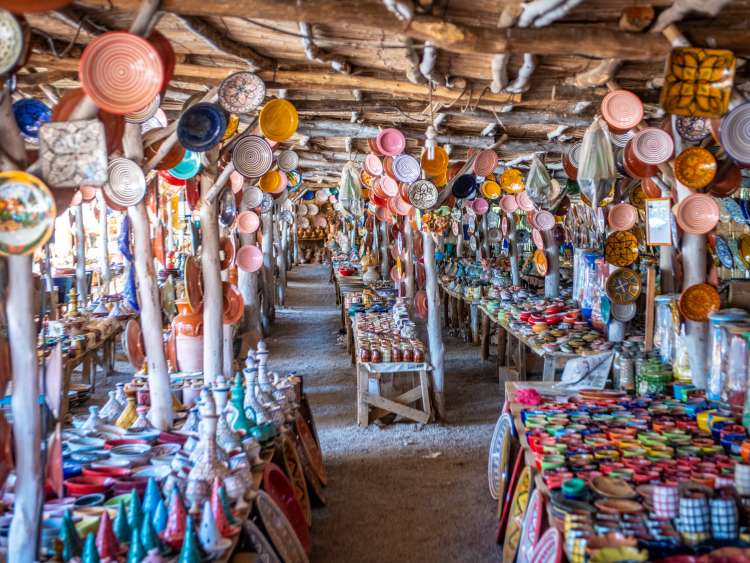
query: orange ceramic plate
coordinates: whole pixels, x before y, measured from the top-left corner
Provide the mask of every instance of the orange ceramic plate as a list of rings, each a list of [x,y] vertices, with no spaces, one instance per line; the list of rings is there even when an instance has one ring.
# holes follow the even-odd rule
[[[617,231],[609,235],[605,243],[605,257],[608,262],[614,266],[623,267],[632,264],[638,257],[638,242],[636,236],[630,232],[626,231]]]
[[[710,285],[705,283],[692,285],[682,292],[679,301],[679,309],[683,316],[689,320],[700,322],[705,322],[711,312],[719,310],[720,306],[720,298],[716,289]]]
[[[699,147],[689,147],[680,153],[674,160],[674,171],[678,181],[687,187],[694,190],[701,189],[709,185],[713,180],[716,175],[717,167],[717,163],[713,154],[706,149]]]
[[[540,275],[545,276],[548,270],[548,262],[544,250],[539,249],[534,252],[533,258],[537,271]]]
[[[520,170],[511,168],[502,172],[499,177],[499,181],[500,185],[505,192],[509,194],[516,194],[522,192],[525,188],[523,176]]]
[[[288,140],[296,131],[298,126],[298,114],[296,108],[289,101],[282,99],[275,99],[266,103],[259,115],[259,126],[264,136],[272,141],[281,142]]]
[[[630,303],[636,300],[641,292],[641,282],[640,275],[635,271],[625,268],[621,268],[611,273],[607,279],[606,286],[606,293],[614,305],[622,305]]]
[[[431,176],[439,176],[446,172],[448,164],[448,155],[444,148],[436,145],[433,159],[428,159],[427,152],[426,150],[422,153],[420,161],[421,161],[421,166],[425,172],[427,174]]]

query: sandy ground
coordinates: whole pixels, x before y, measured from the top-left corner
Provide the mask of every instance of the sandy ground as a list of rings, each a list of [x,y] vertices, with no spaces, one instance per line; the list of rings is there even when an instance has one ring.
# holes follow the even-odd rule
[[[479,562],[500,560],[500,551],[494,542],[496,505],[489,496],[486,474],[488,445],[501,405],[501,391],[493,372],[494,362],[481,362],[478,348],[446,336],[446,385],[447,423],[426,425],[420,431],[414,423],[400,423],[382,428],[372,425],[364,430],[356,425],[356,379],[344,346],[336,343],[340,324],[333,288],[326,266],[300,265],[290,273],[286,308],[279,308],[269,341],[272,369],[283,373],[295,371],[304,376],[304,385],[312,406],[329,475],[326,507],[314,510],[312,562]]]

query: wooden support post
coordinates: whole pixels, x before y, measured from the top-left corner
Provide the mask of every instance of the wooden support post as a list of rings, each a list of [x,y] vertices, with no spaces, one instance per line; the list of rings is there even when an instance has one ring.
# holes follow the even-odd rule
[[[285,304],[285,296],[287,281],[287,267],[288,245],[288,226],[285,222],[277,221],[280,232],[280,237],[279,252],[277,258],[277,264],[279,275],[279,281],[277,289],[278,297],[278,304],[283,307]]]
[[[238,287],[243,297],[245,310],[244,323],[244,327],[248,334],[247,340],[250,346],[256,346],[261,337],[260,314],[258,298],[258,273],[239,270],[238,275]],[[249,234],[240,234],[240,241],[243,246],[256,244],[256,233]],[[242,211],[248,210],[244,201]],[[243,356],[246,351],[243,345]]]
[[[414,236],[412,224],[409,217],[404,217],[404,244],[406,257],[405,260],[405,287],[406,297],[410,304],[414,297],[416,289],[415,289],[414,242]]]
[[[470,319],[471,341],[473,345],[480,345],[479,325],[480,327],[479,318],[478,304],[474,303],[469,303],[470,315]]]
[[[151,245],[151,234],[145,203],[141,202],[137,205],[127,208],[132,227],[134,244],[134,265],[136,273],[140,311],[140,319],[148,365],[148,376],[151,404],[149,415],[151,423],[162,431],[171,428],[173,417],[171,387],[163,342],[161,309],[159,291],[155,278],[154,261]],[[143,159],[142,136],[139,124],[126,123],[123,141],[125,156],[140,165]]]
[[[13,377],[12,401],[16,475],[14,513],[8,540],[8,552],[14,562],[30,563],[38,560],[38,527],[44,495],[43,477],[45,469],[42,464],[41,451],[41,411],[38,399],[39,391],[36,326],[34,320],[32,270],[32,256],[8,256],[8,288],[6,305]]]
[[[78,296],[78,303],[82,306],[86,305],[88,294],[88,290],[86,277],[85,250],[86,243],[84,226],[83,221],[83,211],[82,204],[75,205],[75,228],[76,248],[75,252],[76,264],[76,288]]]
[[[555,298],[559,297],[560,285],[560,273],[559,246],[555,240],[551,230],[543,233],[545,241],[545,251],[548,263],[547,273],[544,279],[545,293],[545,298]]]
[[[262,273],[263,275],[263,295],[261,320],[264,335],[268,335],[270,331],[270,326],[273,318],[274,300],[274,272],[273,249],[273,219],[271,211],[267,211],[262,214],[262,241],[263,263]]]
[[[380,234],[379,240],[380,262],[380,267],[381,277],[384,281],[390,279],[389,247],[388,224],[384,221],[379,222]]]
[[[107,207],[102,197],[99,202],[101,206],[100,209],[100,229],[99,246],[100,268],[100,279],[101,295],[108,295],[110,291],[111,276],[110,265],[108,231]]]
[[[203,365],[204,383],[211,384],[223,371],[222,359],[223,321],[223,292],[220,262],[220,244],[217,203],[208,198],[210,190],[215,186],[214,180],[217,170],[218,151],[210,151],[208,157],[209,165],[201,177],[201,188],[203,199],[200,211],[202,241],[201,246],[201,260],[203,283],[203,328],[204,332]]]
[[[489,356],[489,351],[491,336],[491,329],[489,315],[480,309],[481,323],[481,359],[484,361],[488,360]]]
[[[515,220],[513,214],[507,214],[508,228],[509,250],[509,256],[511,272],[511,281],[514,286],[520,286],[520,273],[518,259],[518,251]]]
[[[438,283],[437,266],[435,260],[435,252],[434,241],[431,233],[423,232],[423,250],[426,279],[426,287],[428,310],[428,317],[427,324],[430,358],[435,399],[436,417],[441,420],[445,418],[444,380],[444,346],[440,324],[440,301],[438,289]]]
[[[233,325],[223,324],[222,327],[222,374],[229,382],[233,374],[233,360],[234,356],[233,351],[233,343],[234,329]]]
[[[490,255],[490,246],[488,236],[488,220],[486,212],[481,218],[481,224],[480,222],[481,230],[481,246],[483,257],[489,261]]]

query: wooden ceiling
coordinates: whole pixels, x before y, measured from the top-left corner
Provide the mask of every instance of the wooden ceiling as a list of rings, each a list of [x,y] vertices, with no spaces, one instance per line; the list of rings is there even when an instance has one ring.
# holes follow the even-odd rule
[[[615,68],[612,79],[641,96],[652,119],[659,117],[658,99],[665,60],[671,46],[661,33],[649,32],[650,18],[636,23],[622,18],[646,0],[534,0],[526,5],[576,5],[552,24],[538,28],[523,22],[523,1],[511,0],[163,0],[163,13],[156,28],[171,40],[178,57],[175,76],[161,107],[174,116],[188,97],[215,84],[235,70],[255,70],[267,83],[270,95],[286,97],[298,107],[301,129],[288,144],[300,152],[305,176],[334,182],[343,163],[367,153],[367,138],[375,135],[378,127],[395,126],[405,130],[415,154],[424,141],[426,127],[437,118],[438,143],[452,145],[451,158],[462,159],[470,147],[489,146],[504,133],[509,140],[498,149],[502,160],[518,159],[536,152],[547,152],[553,162],[568,143],[580,138],[607,90],[601,78],[595,87],[578,88],[575,77],[592,68]],[[129,26],[140,0],[78,0],[62,11],[26,14],[33,31],[34,47],[30,63],[18,76],[19,94],[49,99],[77,85],[77,61],[85,44],[98,33]],[[717,15],[687,14],[679,23],[680,29],[694,45],[728,47],[740,57],[750,54],[750,0],[736,0],[726,3]],[[536,68],[523,92],[492,91],[493,67],[505,53],[510,88],[528,54],[536,55]],[[670,0],[651,0],[656,17],[673,4]],[[741,59],[736,82],[746,82],[748,72]],[[389,5],[408,14],[408,22],[389,11]]]

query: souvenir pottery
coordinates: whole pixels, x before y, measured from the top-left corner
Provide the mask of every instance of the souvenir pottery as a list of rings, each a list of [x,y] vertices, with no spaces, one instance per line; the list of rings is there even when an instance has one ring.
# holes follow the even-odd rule
[[[219,534],[211,507],[210,503],[207,499],[204,503],[198,535],[201,546],[209,555],[215,558],[221,556],[232,544],[231,540],[223,537]]]
[[[674,145],[671,136],[666,132],[660,129],[654,128],[645,128],[636,134],[630,143],[633,156],[642,163],[648,165],[658,165],[666,162],[671,158],[674,151]]]
[[[634,227],[638,219],[638,210],[633,206],[626,203],[622,203],[614,206],[610,209],[607,215],[607,221],[611,229],[618,231],[628,231]]]
[[[155,478],[149,478],[143,500],[142,510],[145,517],[151,519],[159,503],[162,499]]]
[[[145,551],[148,552],[154,549],[159,549],[160,543],[153,526],[153,522],[148,514],[143,520],[139,532],[139,539],[142,546]]]
[[[122,150],[122,139],[125,127],[125,121],[123,116],[100,110],[96,115],[99,121],[104,125],[106,141],[106,150],[107,154]],[[52,122],[67,122],[80,101],[82,100],[85,95],[84,91],[79,88],[66,91],[59,99],[52,112]]]
[[[418,161],[412,156],[405,154],[401,154],[394,157],[392,167],[395,177],[400,181],[410,184],[418,180],[421,174],[421,169]]]
[[[536,488],[530,496],[527,509],[523,519],[521,530],[521,538],[518,549],[518,553],[516,561],[519,563],[528,563],[531,559],[531,555],[540,535],[543,517],[544,497]]]
[[[257,214],[252,211],[244,211],[237,216],[237,224],[239,232],[243,234],[251,234],[257,231],[260,226],[260,220]]]
[[[722,147],[734,160],[743,165],[750,165],[750,103],[746,102],[736,107],[722,118],[720,129]]]
[[[387,128],[380,131],[380,132],[375,140],[375,144],[381,154],[394,157],[402,153],[406,147],[406,140],[404,134],[396,128]]]
[[[506,483],[509,476],[509,464],[512,450],[513,430],[513,422],[509,414],[504,414],[499,417],[494,430],[490,445],[488,469],[488,478],[490,494],[493,499],[500,499],[504,498]]]
[[[235,433],[226,420],[225,413],[228,402],[229,389],[223,376],[219,376],[215,381],[212,388],[213,395],[216,406],[217,420],[216,441],[218,446],[228,453],[241,447],[240,437]]]
[[[141,124],[152,118],[156,113],[161,103],[161,98],[158,94],[147,105],[136,111],[125,114],[125,121],[129,123]]]
[[[89,532],[86,538],[82,554],[82,562],[87,563],[99,563],[100,560],[95,541],[95,536],[93,532]]]
[[[195,313],[186,300],[179,300],[175,303],[179,312],[172,322],[172,330],[175,336],[177,367],[180,371],[188,373],[200,372],[203,368],[203,317],[201,312]]]
[[[491,149],[484,149],[478,153],[474,160],[472,168],[474,173],[478,176],[486,177],[492,175],[498,163],[498,157],[496,152]]]
[[[176,130],[179,141],[186,149],[196,152],[205,152],[221,141],[227,126],[227,119],[221,108],[214,104],[206,102],[199,102],[186,110],[181,114]]]
[[[163,63],[156,49],[146,40],[136,35],[122,31],[106,32],[96,37],[87,44],[80,59],[79,74],[82,88],[98,107],[113,114],[123,115],[143,109],[145,100],[153,100],[160,92],[164,71]]]
[[[160,497],[152,516],[152,521],[155,532],[159,535],[163,533],[167,526],[168,516],[166,506],[164,502],[163,498]]]
[[[186,530],[185,527],[187,517],[187,513],[179,491],[176,490],[172,492],[168,517],[165,529],[160,535],[161,539],[173,550],[179,549],[184,539]]]
[[[194,177],[201,170],[200,154],[189,150],[185,150],[181,161],[173,167],[169,169],[169,173],[174,177],[181,180],[186,180]]]
[[[291,150],[285,150],[280,153],[277,158],[277,162],[279,169],[285,172],[293,171],[298,167],[299,163],[299,157],[295,151]]]
[[[194,529],[194,526],[192,517],[188,516],[185,523],[185,533],[178,559],[178,563],[199,563],[200,559],[200,554],[198,548],[198,543]]]
[[[41,126],[50,121],[52,116],[51,110],[43,103],[37,100],[30,98],[24,98],[13,103],[12,109],[19,131],[24,139],[30,143],[36,144],[39,140],[39,134]]]
[[[622,305],[631,303],[637,299],[641,292],[641,282],[640,275],[632,270],[625,268],[621,268],[611,273],[607,279],[605,288],[607,295],[614,305]]]
[[[466,174],[458,177],[453,180],[452,195],[458,199],[464,199],[469,197],[476,191],[476,181],[474,176]]]
[[[513,168],[507,168],[499,176],[498,181],[504,192],[508,194],[519,194],[524,191],[525,185],[522,172],[520,170]]]
[[[676,210],[676,216],[677,222],[681,229],[687,233],[696,234],[705,234],[711,231],[718,223],[720,212],[719,207],[715,200],[709,195],[695,193],[682,200]]]
[[[708,119],[700,117],[695,117],[677,116],[675,120],[677,132],[683,139],[689,142],[699,143],[711,134]]]
[[[711,312],[719,310],[720,306],[720,300],[719,295],[715,288],[707,284],[696,284],[689,287],[682,292],[679,301],[679,309],[683,316],[689,320],[701,322],[705,322]]]
[[[117,400],[117,391],[109,391],[108,394],[109,398],[107,402],[99,411],[98,415],[105,423],[112,424],[118,418],[124,406]]]
[[[265,97],[266,89],[263,80],[254,73],[246,72],[237,72],[229,76],[222,81],[219,87],[218,97],[219,103],[226,111],[238,114],[245,114],[253,111],[261,105]]]
[[[0,45],[3,45],[0,49],[0,75],[4,75],[10,73],[22,59],[25,48],[25,41],[24,32],[18,19],[5,9],[0,9]]]
[[[673,164],[676,178],[684,185],[692,190],[701,189],[709,185],[713,180],[716,174],[717,168],[716,158],[706,149],[698,147],[689,147],[676,157]]]
[[[202,447],[193,452],[201,451],[198,456],[191,456],[194,464],[188,476],[186,495],[192,507],[200,507],[203,501],[209,496],[211,484],[215,477],[225,478],[227,474],[227,469],[219,460],[217,453],[216,434],[218,422],[218,415],[203,415],[199,426],[200,432],[200,442]]]
[[[281,142],[288,140],[296,131],[298,126],[298,114],[294,105],[287,100],[283,99],[275,99],[266,103],[261,110],[258,119],[259,128],[265,137],[271,141]]]
[[[236,170],[246,178],[259,178],[268,172],[271,168],[273,164],[273,150],[267,141],[261,137],[256,135],[247,135],[238,141],[232,150],[232,162]],[[250,205],[251,209],[261,204],[258,202],[254,205]]]
[[[259,491],[255,501],[255,506],[258,514],[271,541],[279,554],[284,561],[297,561],[304,563],[308,561],[307,553],[300,541],[286,516],[270,496],[264,491]]]
[[[268,563],[283,563],[277,554],[270,542],[265,535],[251,519],[247,519],[242,525],[244,534],[248,539],[259,559]]]
[[[515,560],[518,547],[521,537],[521,530],[522,520],[528,505],[530,491],[533,486],[530,469],[527,465],[523,469],[516,484],[511,503],[510,512],[503,545],[503,561],[511,561]]]
[[[572,145],[563,157],[563,168],[568,178],[573,180],[577,179],[578,169],[580,162],[580,154],[582,143],[579,142]]]
[[[601,110],[602,116],[612,130],[616,132],[624,132],[637,126],[643,118],[643,106],[639,97],[630,91],[621,89],[609,92],[603,99],[601,105]]]
[[[128,521],[124,498],[120,497],[117,504],[117,512],[113,524],[113,529],[118,541],[125,543],[129,542],[131,538],[131,529]]]
[[[638,242],[635,235],[627,231],[616,231],[608,236],[605,245],[605,256],[608,262],[614,266],[623,267],[632,264],[638,257]]]
[[[239,269],[248,272],[256,272],[262,267],[263,257],[262,251],[255,245],[244,245],[237,251],[236,258],[236,262]]]
[[[147,188],[146,179],[140,166],[133,161],[125,158],[115,158],[110,161],[108,167],[108,178],[107,182],[103,187],[103,192],[107,199],[116,205],[125,208],[135,205],[142,201],[146,193]]]

